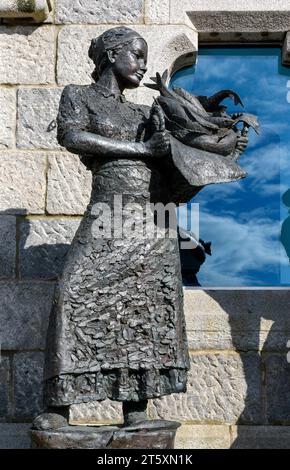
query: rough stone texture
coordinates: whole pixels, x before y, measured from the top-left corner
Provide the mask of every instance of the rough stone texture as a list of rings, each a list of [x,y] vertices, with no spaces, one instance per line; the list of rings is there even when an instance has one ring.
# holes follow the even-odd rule
[[[228,449],[230,446],[230,436],[229,427],[225,425],[183,425],[177,432],[175,444],[175,449]]]
[[[290,449],[290,426],[241,426],[235,427],[233,426],[231,431],[232,433],[232,443],[231,448],[234,449]]]
[[[0,424],[0,449],[30,449],[30,437],[29,432],[30,424],[14,423]]]
[[[205,13],[207,12],[226,11],[230,12],[233,11],[239,11],[243,12],[248,11],[266,11],[270,12],[275,11],[290,11],[289,4],[283,0],[275,0],[275,3],[271,0],[255,0],[241,1],[237,3],[230,0],[183,0],[182,2],[179,0],[170,0],[170,23],[177,24],[184,23],[187,17],[186,12],[192,12],[201,11]]]
[[[136,89],[128,90],[125,91],[125,95],[127,100],[135,103],[142,104],[150,106],[152,106],[153,100],[153,98],[158,96],[159,92],[148,88],[144,86],[141,86]],[[145,82],[150,82],[149,78],[147,76],[147,80],[145,77]]]
[[[15,217],[11,216],[0,216],[0,278],[10,278],[14,277],[15,273],[16,242],[16,221]]]
[[[261,391],[259,361],[259,357],[253,354],[233,355],[225,353],[226,354],[207,354],[191,356],[191,371],[188,381],[188,389],[186,394],[178,394],[161,398],[153,401],[151,418],[174,419],[193,424],[203,422],[215,424],[232,423],[240,422],[258,424],[262,419]]]
[[[54,289],[54,283],[29,283],[23,282],[19,283],[5,282],[0,282],[0,296],[1,300],[0,307],[0,341],[2,350],[14,350],[39,349],[45,347],[45,338]]]
[[[8,88],[0,88],[0,107],[1,111],[0,130],[0,149],[11,148],[13,145],[15,137],[14,137],[16,109],[16,97],[15,90]]]
[[[153,98],[158,96],[159,93],[158,92],[142,86],[143,87],[139,87],[136,91],[136,97],[133,101],[139,104],[143,104],[145,105],[152,106],[153,102]]]
[[[32,419],[43,410],[42,396],[43,380],[44,353],[32,352],[30,353],[22,353],[14,355],[13,366],[14,400],[15,405],[14,418],[18,420],[27,419]]]
[[[132,23],[142,23],[142,16],[143,0],[128,0],[125,2],[121,0],[108,0],[104,1],[96,0],[88,0],[84,1],[80,0],[58,0],[56,6],[56,23],[76,23],[107,24],[114,24],[119,23],[123,24]]]
[[[55,278],[61,274],[66,255],[72,240],[79,225],[80,219],[56,220],[45,219],[41,220],[33,220],[25,219],[20,226],[20,274],[22,278],[26,279],[30,278],[51,279]]]
[[[94,423],[103,424],[122,424],[123,420],[122,413],[122,403],[109,400],[106,400],[102,402],[94,402],[85,404],[73,405],[70,408],[70,424],[90,424]]]
[[[290,323],[289,312],[290,294],[288,290],[211,290],[205,291],[197,289],[193,290],[185,289],[185,310],[189,342],[190,348],[195,350],[214,349],[224,350],[229,349],[236,349],[241,351],[250,350],[256,351],[260,350],[267,351],[275,350],[280,351],[287,351],[287,342],[290,338]]]
[[[48,161],[48,178],[47,201],[47,205],[46,209],[49,214],[60,214],[71,215],[78,214],[82,215],[84,212],[90,199],[92,180],[92,175],[81,162],[78,156],[66,153],[50,155]]]
[[[145,24],[169,24],[169,16],[170,8],[169,10],[170,0],[145,0]]]
[[[50,26],[35,27],[31,26],[20,26],[10,27],[2,25],[0,28],[0,83],[11,84],[43,84],[54,83],[55,79],[54,73],[55,65],[55,32],[54,27]]]
[[[9,397],[10,375],[10,369],[9,358],[1,356],[0,365],[0,421],[5,421],[8,416],[10,411],[9,406]]]
[[[0,18],[23,18],[28,19],[32,18],[36,21],[40,22],[45,20],[49,15],[51,8],[51,0],[27,0],[23,1],[15,0],[0,0]]]
[[[246,31],[249,32],[254,31],[284,32],[290,30],[290,11],[273,11],[270,13],[266,11],[217,11],[213,12],[193,11],[188,14],[189,18],[198,32],[222,32],[224,33],[233,31],[238,32]]]
[[[27,213],[34,214],[40,214],[44,213],[45,203],[46,179],[46,160],[45,155],[36,153],[11,152],[12,153],[1,153],[0,158],[0,184],[1,188],[0,197],[0,212],[23,214]]]
[[[290,65],[290,32],[288,32],[284,41],[282,53],[282,63],[285,65]]]
[[[56,149],[60,148],[56,138],[56,121],[61,93],[63,89],[53,88],[34,88],[30,89],[22,88],[18,92],[18,110],[17,133],[17,147],[27,149]]]
[[[237,44],[245,44],[245,48],[254,43],[258,43],[262,46],[264,44],[275,43],[283,41],[285,35],[285,31],[275,32],[264,31],[238,32],[233,31],[229,32],[218,32],[214,33],[209,31],[205,32],[200,32],[199,37],[202,42],[210,44],[215,44],[219,43],[220,45]]]
[[[139,26],[133,27],[142,35],[148,43],[149,51],[148,71],[145,78],[145,82],[158,71],[162,72],[166,69],[174,69],[195,63],[196,58],[197,44],[197,34],[193,30],[186,26],[164,26],[160,25],[152,26]],[[107,29],[107,26],[89,26],[85,28],[81,28],[77,26],[67,26],[62,29],[59,35],[58,64],[57,69],[58,84],[65,85],[70,83],[85,84],[92,83],[91,74],[95,66],[88,57],[87,52],[92,38],[97,36]],[[177,66],[173,66],[177,62]]]
[[[286,355],[281,355],[273,354],[266,357],[265,361],[266,367],[265,382],[266,380],[266,413],[269,424],[290,424],[290,402],[288,398],[290,389],[290,364],[287,360]]]

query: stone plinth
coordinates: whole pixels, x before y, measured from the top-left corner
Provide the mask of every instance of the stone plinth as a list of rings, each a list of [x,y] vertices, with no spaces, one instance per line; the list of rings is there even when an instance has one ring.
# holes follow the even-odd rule
[[[181,425],[177,422],[158,420],[151,420],[124,427],[114,426],[68,426],[53,430],[31,430],[31,447],[34,449],[119,449],[173,449],[176,432]]]

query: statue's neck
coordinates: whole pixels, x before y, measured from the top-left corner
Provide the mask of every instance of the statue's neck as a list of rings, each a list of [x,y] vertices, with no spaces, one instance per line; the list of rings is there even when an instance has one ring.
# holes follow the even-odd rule
[[[122,94],[125,88],[123,84],[117,78],[112,69],[108,69],[102,74],[97,83],[103,87],[107,89],[113,94]]]

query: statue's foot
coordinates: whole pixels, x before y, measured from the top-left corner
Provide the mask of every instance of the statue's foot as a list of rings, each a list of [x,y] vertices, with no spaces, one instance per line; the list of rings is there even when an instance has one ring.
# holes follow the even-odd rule
[[[146,412],[134,412],[130,413],[129,411],[124,417],[124,426],[128,426],[136,424],[140,422],[143,422],[149,419]]]
[[[55,413],[43,413],[35,418],[32,425],[32,429],[42,431],[56,430],[64,427],[68,426],[68,421],[63,415]]]

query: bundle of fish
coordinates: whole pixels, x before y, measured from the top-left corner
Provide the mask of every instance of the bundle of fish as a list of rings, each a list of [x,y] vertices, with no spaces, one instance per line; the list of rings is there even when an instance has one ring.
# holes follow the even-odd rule
[[[246,135],[251,126],[258,134],[259,128],[257,117],[251,114],[241,113],[230,115],[226,113],[227,106],[220,104],[227,98],[231,98],[235,105],[244,106],[238,94],[231,90],[223,90],[210,97],[202,96],[194,96],[183,89],[174,86],[171,91],[166,85],[168,77],[167,70],[162,77],[157,72],[156,77],[151,78],[154,84],[146,84],[147,87],[159,91],[161,95],[156,99],[165,114],[166,128],[174,137],[187,146],[196,147],[196,138],[202,135],[215,136],[221,139],[234,130],[238,132],[237,123],[243,123],[243,128],[241,135]]]

